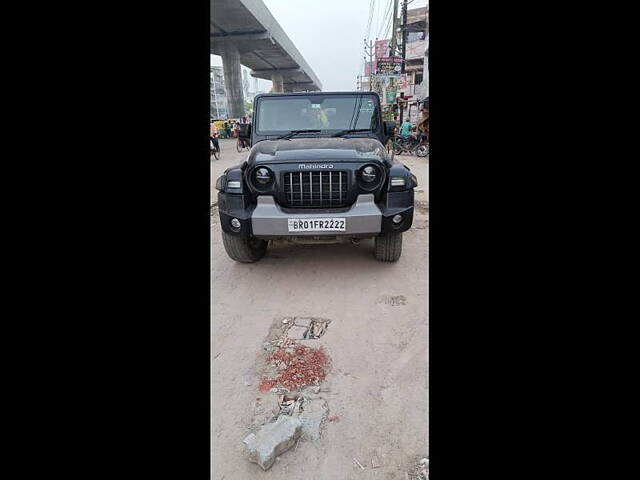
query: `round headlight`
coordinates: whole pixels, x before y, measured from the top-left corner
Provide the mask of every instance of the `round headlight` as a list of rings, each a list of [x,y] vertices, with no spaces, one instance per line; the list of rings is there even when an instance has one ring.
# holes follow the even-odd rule
[[[362,171],[362,178],[364,182],[371,183],[377,180],[377,171],[375,167],[371,166],[366,166]]]
[[[255,174],[255,178],[257,182],[264,185],[269,183],[270,182],[272,178],[270,170],[266,168],[262,167],[257,169]]]

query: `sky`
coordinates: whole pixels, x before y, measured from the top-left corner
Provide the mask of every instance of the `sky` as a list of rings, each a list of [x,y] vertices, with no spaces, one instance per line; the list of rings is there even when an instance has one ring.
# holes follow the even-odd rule
[[[356,76],[363,73],[364,40],[365,36],[374,39],[380,34],[379,39],[389,38],[389,34],[384,35],[386,21],[392,15],[384,16],[388,11],[393,9],[393,0],[263,0],[264,3],[300,52],[321,82],[323,91],[351,91],[356,89]],[[428,0],[414,0],[409,3],[409,9],[425,6]],[[269,91],[272,82],[260,79],[258,85],[259,89]],[[221,58],[212,54],[212,65],[221,65]],[[373,6],[371,25],[367,30],[370,6]]]

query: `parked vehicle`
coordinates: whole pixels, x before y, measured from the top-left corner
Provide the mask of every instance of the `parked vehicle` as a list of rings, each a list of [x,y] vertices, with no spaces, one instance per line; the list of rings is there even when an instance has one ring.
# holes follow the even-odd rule
[[[294,93],[263,94],[255,96],[253,122],[247,126],[246,137],[252,146],[246,161],[240,165],[227,169],[216,182],[223,243],[228,256],[239,262],[255,262],[265,255],[269,241],[285,239],[301,242],[324,242],[357,241],[363,238],[374,238],[374,257],[381,261],[394,262],[401,257],[402,233],[410,228],[413,220],[415,177],[406,166],[389,156],[384,146],[392,135],[395,123],[382,121],[379,96],[372,92],[306,92]]]

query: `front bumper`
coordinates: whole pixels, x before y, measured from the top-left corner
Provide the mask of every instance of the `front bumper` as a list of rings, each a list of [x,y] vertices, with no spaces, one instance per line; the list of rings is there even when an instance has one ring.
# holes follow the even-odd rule
[[[281,207],[272,196],[257,196],[257,204],[251,205],[248,196],[219,193],[219,210],[222,229],[227,233],[244,237],[253,236],[261,238],[296,237],[341,236],[364,237],[372,236],[392,231],[399,232],[408,230],[411,226],[413,215],[413,190],[386,194],[384,202],[376,203],[373,194],[360,194],[353,205],[345,208],[323,209],[289,209]],[[346,218],[346,231],[328,231],[288,232],[288,219],[310,220],[318,218]],[[234,217],[240,221],[241,227],[235,231],[229,223]],[[404,219],[398,224],[393,223],[392,218],[399,214]]]
[[[289,236],[347,235],[376,234],[381,231],[381,212],[375,203],[373,194],[363,194],[358,196],[354,205],[345,209],[324,209],[300,212],[287,209],[286,211],[276,203],[272,196],[258,196],[257,205],[251,217],[253,235],[258,237]],[[288,229],[288,219],[310,220],[318,217],[327,218],[346,218],[346,231],[321,232],[315,231],[291,233]]]

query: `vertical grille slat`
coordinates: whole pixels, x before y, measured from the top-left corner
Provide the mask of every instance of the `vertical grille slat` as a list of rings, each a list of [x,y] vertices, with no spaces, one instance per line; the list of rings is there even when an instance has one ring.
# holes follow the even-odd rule
[[[293,173],[289,173],[290,183],[291,200],[291,204],[293,204]]]
[[[295,207],[322,208],[320,207],[336,207],[343,206],[347,200],[348,178],[345,171],[310,171],[308,172],[286,172],[282,174],[282,185],[284,190],[281,197],[286,206]]]

